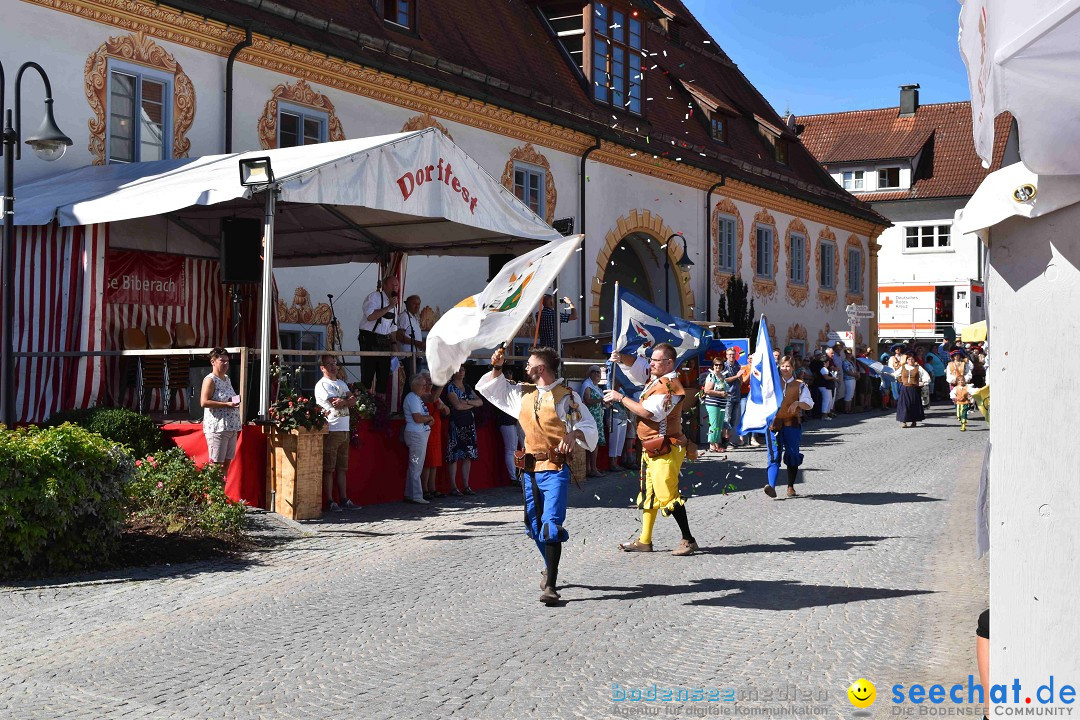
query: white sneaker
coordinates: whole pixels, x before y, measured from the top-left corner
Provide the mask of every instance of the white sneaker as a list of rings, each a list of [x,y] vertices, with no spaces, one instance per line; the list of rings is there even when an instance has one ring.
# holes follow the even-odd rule
[[[759,447],[762,445],[755,437],[750,440],[750,445],[754,447]]]
[[[428,500],[427,500],[422,497],[418,498],[412,499],[413,502],[419,504],[430,504]]]

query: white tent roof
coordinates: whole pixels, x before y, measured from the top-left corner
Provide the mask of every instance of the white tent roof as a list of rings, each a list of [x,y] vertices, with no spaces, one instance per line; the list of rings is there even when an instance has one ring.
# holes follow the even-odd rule
[[[1019,130],[1020,156],[1031,170],[1044,175],[1080,174],[1080,0],[960,0],[964,3],[960,16],[960,49],[968,70],[976,150],[988,168],[992,156],[995,116],[1008,109],[1016,119]]]
[[[85,167],[17,188],[16,225],[41,225],[56,220],[63,226],[95,224],[162,215],[214,245],[218,240],[220,219],[227,217],[262,217],[263,203],[240,183],[239,160],[269,156],[279,193],[275,223],[275,264],[313,264],[371,260],[391,250],[437,254],[485,255],[534,245],[562,237],[437,129],[297,147],[165,161]]]
[[[985,178],[964,208],[957,213],[955,228],[959,233],[972,233],[992,226],[1006,219],[1016,216],[1028,218],[1039,217],[1080,202],[1080,175],[1054,176],[1035,174],[1022,163],[1015,163],[992,173]]]

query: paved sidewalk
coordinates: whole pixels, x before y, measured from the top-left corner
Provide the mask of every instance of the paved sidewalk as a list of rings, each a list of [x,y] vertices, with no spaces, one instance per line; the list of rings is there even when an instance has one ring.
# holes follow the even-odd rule
[[[509,488],[430,506],[389,505],[367,508],[304,526],[308,534],[278,529],[278,544],[239,560],[156,568],[0,589],[1,718],[599,718],[646,713],[735,714],[733,702],[617,702],[618,694],[644,688],[733,688],[743,709],[797,705],[800,718],[821,707],[827,717],[852,717],[845,687],[860,676],[877,683],[876,716],[888,717],[892,684],[964,682],[975,669],[973,639],[976,616],[988,603],[987,559],[974,560],[974,501],[987,426],[976,420],[961,434],[947,407],[934,407],[924,428],[903,431],[890,415],[867,414],[814,425],[805,435],[806,472],[799,499],[770,500],[762,493],[764,450],[734,450],[727,461],[707,460],[688,465],[684,480],[691,526],[704,552],[686,559],[668,555],[679,539],[673,519],[658,519],[653,555],[624,555],[615,546],[638,532],[639,514],[629,506],[637,481],[627,474],[591,481],[584,492],[572,490],[560,583],[565,605],[549,609],[538,603],[540,555],[522,532],[519,492]],[[815,696],[792,704],[774,698],[791,691]]]

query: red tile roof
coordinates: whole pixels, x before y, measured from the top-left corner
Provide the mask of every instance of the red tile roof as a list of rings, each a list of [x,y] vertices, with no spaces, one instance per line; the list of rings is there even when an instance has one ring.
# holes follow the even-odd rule
[[[679,0],[663,0],[663,10],[678,17],[679,43],[675,43],[652,21],[643,41],[647,52],[642,117],[592,101],[590,85],[566,56],[536,8],[549,0],[418,0],[418,33],[391,30],[377,15],[370,0],[276,0],[271,4],[254,0],[160,0],[165,3],[237,26],[251,25],[253,31],[439,87],[625,145],[631,149],[681,161],[885,225],[885,218],[840,189],[801,144],[793,141],[787,165],[778,164],[758,133],[756,116],[781,129],[786,125]],[[736,115],[729,120],[726,145],[712,140],[708,119],[694,105],[704,97],[726,106]],[[635,0],[648,16],[651,3]],[[697,85],[696,99],[686,88]]]
[[[867,193],[859,193],[856,197],[866,202],[939,197],[970,196],[989,172],[1000,168],[1011,120],[1009,113],[1004,113],[996,119],[995,146],[991,168],[984,170],[974,148],[971,110],[968,101],[920,105],[913,117],[900,118],[898,107],[803,116],[796,119],[804,128],[800,136],[806,148],[826,167],[849,163],[882,161],[914,157],[924,150],[911,190]]]

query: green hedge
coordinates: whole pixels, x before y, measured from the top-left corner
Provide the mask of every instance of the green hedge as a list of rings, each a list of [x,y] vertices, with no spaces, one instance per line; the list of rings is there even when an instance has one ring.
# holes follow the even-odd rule
[[[115,547],[125,521],[124,492],[134,473],[134,463],[124,448],[83,428],[70,424],[47,428],[25,427],[13,431],[0,427],[0,577],[16,572],[65,571],[106,563]]]
[[[124,408],[93,407],[92,408],[62,411],[55,414],[46,421],[45,426],[56,426],[66,422],[74,423],[115,442],[121,443],[129,447],[135,457],[144,457],[170,446],[161,430],[154,421],[147,416]]]

